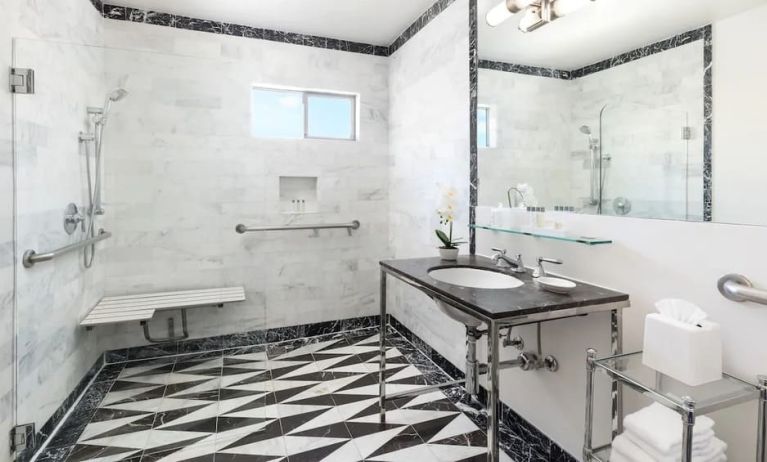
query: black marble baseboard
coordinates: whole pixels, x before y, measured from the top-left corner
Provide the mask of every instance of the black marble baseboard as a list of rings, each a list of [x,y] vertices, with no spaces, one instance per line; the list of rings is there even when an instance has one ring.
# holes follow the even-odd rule
[[[515,461],[520,462],[538,461],[543,462],[575,462],[577,459],[571,455],[545,434],[501,401],[501,440],[504,445],[504,450],[511,455]],[[417,348],[429,359],[438,366],[454,380],[463,379],[465,375],[462,368],[457,367],[409,329],[392,315],[389,315],[389,325]],[[480,405],[486,408],[487,400],[487,394],[485,388],[480,388],[478,399]],[[486,416],[481,409],[477,409],[477,420],[481,423]],[[455,397],[457,401],[468,403],[470,399],[466,396]]]
[[[104,364],[103,355],[101,355],[89,369],[74,389],[54,412],[51,416],[37,431],[33,438],[28,440],[29,446],[26,450],[16,453],[16,462],[26,462],[30,460],[35,453],[42,445],[53,433],[56,428],[64,419],[69,411],[77,402],[81,394],[86,391],[93,380],[100,372]]]
[[[105,353],[105,363],[111,364],[129,361],[151,359],[166,356],[181,355],[207,352],[259,345],[316,336],[369,327],[379,326],[379,316],[362,317],[285,327],[274,328],[210,337],[173,342],[146,345],[109,351]]]

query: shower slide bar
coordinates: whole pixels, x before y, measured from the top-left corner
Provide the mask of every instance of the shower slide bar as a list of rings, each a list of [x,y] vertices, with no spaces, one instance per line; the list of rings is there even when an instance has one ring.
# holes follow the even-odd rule
[[[34,250],[30,249],[24,252],[22,259],[23,266],[26,268],[31,268],[37,263],[49,261],[68,253],[96,243],[111,237],[112,233],[100,229],[98,235],[92,238],[83,240],[73,244],[45,253],[38,253]]]
[[[721,294],[726,298],[733,301],[742,302],[749,301],[767,306],[767,290],[758,289],[753,287],[753,283],[749,279],[742,275],[738,274],[728,274],[719,279],[718,284],[718,288]]]
[[[321,229],[347,229],[350,236],[353,230],[359,229],[361,225],[357,219],[349,223],[321,224],[303,224],[297,225],[275,226],[253,227],[249,227],[243,224],[239,224],[235,227],[235,231],[240,234],[252,232],[283,231],[306,230],[313,230],[317,231]]]

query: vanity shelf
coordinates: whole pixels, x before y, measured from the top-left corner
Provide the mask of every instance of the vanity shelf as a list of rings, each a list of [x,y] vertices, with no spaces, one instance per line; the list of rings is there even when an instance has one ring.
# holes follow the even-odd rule
[[[606,375],[614,382],[627,387],[680,414],[680,419],[692,416],[692,422],[698,416],[754,400],[760,399],[758,425],[763,430],[767,421],[767,378],[759,376],[759,385],[754,385],[724,373],[720,380],[697,386],[689,386],[642,364],[642,352],[626,354],[597,359],[595,350],[589,350],[587,362],[588,368],[586,426],[586,434],[584,452],[584,461],[608,462],[611,450],[610,444],[597,447],[592,446],[593,430],[593,382],[595,373],[599,371]],[[758,443],[758,462],[766,462],[763,431]],[[618,415],[617,432],[622,432],[622,416]],[[683,455],[681,461],[687,460]]]
[[[522,235],[554,240],[577,243],[593,246],[596,245],[611,244],[614,242],[610,239],[592,237],[569,235],[566,234],[562,235],[550,234],[552,233],[545,230],[526,230],[515,228],[505,228],[482,225],[471,225],[473,228],[518,235]]]

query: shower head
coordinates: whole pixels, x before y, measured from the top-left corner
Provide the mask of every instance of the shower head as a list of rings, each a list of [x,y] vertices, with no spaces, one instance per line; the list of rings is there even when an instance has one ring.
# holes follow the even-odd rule
[[[589,126],[585,125],[584,125],[579,128],[580,132],[586,135],[591,135],[591,130]]]
[[[128,95],[128,91],[122,88],[117,88],[108,94],[108,99],[113,102],[116,102],[121,100],[127,96]]]
[[[111,108],[112,103],[120,101],[129,95],[128,91],[122,88],[116,88],[107,94],[103,108],[101,112],[96,121],[103,126],[106,122],[108,114]]]

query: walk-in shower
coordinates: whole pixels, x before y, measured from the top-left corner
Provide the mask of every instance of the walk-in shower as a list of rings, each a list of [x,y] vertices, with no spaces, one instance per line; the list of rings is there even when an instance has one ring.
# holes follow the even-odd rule
[[[103,215],[104,211],[101,202],[102,178],[102,155],[105,130],[108,122],[108,117],[113,103],[120,101],[128,95],[127,89],[117,88],[106,95],[105,101],[102,107],[89,107],[87,110],[89,118],[89,133],[81,132],[79,139],[85,150],[85,161],[88,191],[88,208],[84,219],[85,239],[94,238],[96,234],[95,221],[95,215]],[[90,268],[95,257],[95,243],[84,249],[84,264],[86,268]]]

